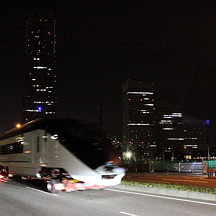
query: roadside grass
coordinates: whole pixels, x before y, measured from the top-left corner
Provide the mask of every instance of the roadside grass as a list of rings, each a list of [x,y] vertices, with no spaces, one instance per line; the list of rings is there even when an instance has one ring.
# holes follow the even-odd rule
[[[183,185],[165,184],[159,183],[145,182],[131,181],[123,180],[121,183],[121,184],[126,185],[136,186],[143,187],[148,187],[164,189],[174,190],[185,191],[190,191],[204,193],[212,194],[216,194],[216,188],[201,187],[189,185]]]

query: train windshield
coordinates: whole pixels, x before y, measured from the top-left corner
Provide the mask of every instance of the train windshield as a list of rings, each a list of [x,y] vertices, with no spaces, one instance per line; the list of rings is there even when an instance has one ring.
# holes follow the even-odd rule
[[[57,132],[59,141],[73,154],[87,165],[93,169],[94,169],[108,161],[113,160],[114,154],[111,143],[102,132],[92,125],[90,124],[65,122],[61,122],[63,123],[58,124],[58,129],[53,131],[53,134]]]

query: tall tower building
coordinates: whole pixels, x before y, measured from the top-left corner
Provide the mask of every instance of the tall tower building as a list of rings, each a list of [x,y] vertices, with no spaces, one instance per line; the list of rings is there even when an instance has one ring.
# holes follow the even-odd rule
[[[153,154],[156,152],[156,137],[155,128],[156,130],[155,123],[156,125],[155,118],[155,114],[154,91],[154,86],[152,85],[142,84],[141,82],[129,80],[122,86],[123,98],[123,145],[124,151],[131,151],[133,155],[135,160],[139,159],[148,158],[153,158]]]
[[[164,160],[182,160],[183,158],[184,135],[183,132],[183,108],[181,104],[174,104],[162,99],[157,98],[156,103],[156,129],[157,133],[156,137],[157,139],[158,157]]]
[[[22,109],[22,122],[24,123],[37,118],[45,116],[52,116],[56,113],[55,109],[56,101],[55,95],[56,73],[56,66],[55,68],[56,60],[56,37],[55,28],[56,24],[55,15],[52,13],[48,14],[38,13],[29,13],[27,17],[26,26],[26,36],[25,59],[25,82],[23,92],[24,90]]]

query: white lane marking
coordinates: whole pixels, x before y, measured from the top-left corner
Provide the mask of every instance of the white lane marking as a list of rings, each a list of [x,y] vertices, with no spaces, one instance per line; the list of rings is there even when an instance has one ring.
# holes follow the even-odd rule
[[[50,193],[43,191],[33,188],[29,187],[25,187],[28,189],[29,189],[40,192],[50,195],[54,196],[58,196],[60,195]]]
[[[189,202],[198,204],[209,205],[216,206],[216,203],[211,203],[199,201],[191,200],[177,198],[171,197],[161,196],[149,194],[141,193],[134,192],[124,191],[112,189],[105,189],[108,190],[113,191],[121,193],[133,194],[136,195],[145,196],[158,198],[165,199],[180,201],[185,202]]]
[[[132,214],[125,212],[120,212],[118,213],[123,214],[131,216],[137,216],[139,215]]]

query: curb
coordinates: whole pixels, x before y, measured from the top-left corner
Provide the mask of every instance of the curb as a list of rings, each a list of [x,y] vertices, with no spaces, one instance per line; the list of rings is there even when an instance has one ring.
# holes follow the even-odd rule
[[[216,201],[216,196],[215,194],[211,194],[196,192],[186,191],[172,190],[156,188],[143,187],[127,185],[120,184],[113,187],[113,188],[118,189],[124,190],[126,191],[139,192],[153,194],[170,196],[175,197],[184,198],[188,198],[192,199],[201,200]]]

